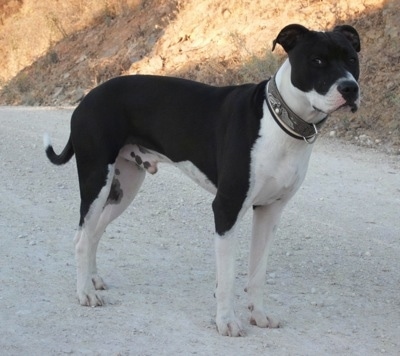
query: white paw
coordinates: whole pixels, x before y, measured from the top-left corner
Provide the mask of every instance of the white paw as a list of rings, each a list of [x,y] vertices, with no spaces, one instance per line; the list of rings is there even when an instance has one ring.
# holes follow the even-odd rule
[[[96,290],[106,290],[107,288],[107,287],[103,280],[100,276],[96,275],[93,275],[92,277],[92,281],[94,286]]]
[[[281,326],[280,322],[272,319],[273,318],[268,317],[264,311],[258,310],[255,309],[250,306],[249,308],[251,311],[250,324],[255,325],[262,328],[277,328],[281,327]]]
[[[100,295],[99,296],[93,288],[92,290],[86,291],[78,292],[78,297],[80,304],[80,305],[93,307],[105,305],[104,304],[103,300]]]
[[[220,335],[234,337],[245,336],[245,333],[241,324],[240,320],[235,317],[231,318],[219,318],[217,315],[216,325],[217,323],[217,329]]]

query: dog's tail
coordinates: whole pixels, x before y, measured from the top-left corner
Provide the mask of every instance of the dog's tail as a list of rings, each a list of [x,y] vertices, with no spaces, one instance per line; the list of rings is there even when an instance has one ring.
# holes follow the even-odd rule
[[[74,154],[74,151],[71,140],[71,136],[69,139],[65,147],[62,152],[58,155],[55,152],[52,146],[49,135],[45,134],[43,138],[44,145],[46,154],[51,163],[55,164],[56,165],[61,165],[66,163],[71,159]]]

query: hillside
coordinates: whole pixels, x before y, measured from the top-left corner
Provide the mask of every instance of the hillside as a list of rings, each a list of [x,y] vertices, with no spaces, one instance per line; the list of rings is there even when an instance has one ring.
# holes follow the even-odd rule
[[[309,0],[270,1],[220,0],[117,0],[89,1],[69,0],[49,2],[45,0],[0,0],[0,105],[76,105],[87,91],[113,76],[131,73],[147,73],[180,76],[218,85],[233,84],[261,80],[273,73],[284,53],[280,50],[271,55],[271,43],[281,28],[290,23],[300,23],[314,29],[326,30],[338,24],[348,23],[356,27],[362,38],[361,65],[362,107],[356,115],[346,114],[331,118],[324,133],[341,137],[369,146],[379,146],[389,152],[400,153],[400,95],[399,91],[400,75],[400,28],[398,17],[400,2],[395,0],[339,0],[331,1]]]

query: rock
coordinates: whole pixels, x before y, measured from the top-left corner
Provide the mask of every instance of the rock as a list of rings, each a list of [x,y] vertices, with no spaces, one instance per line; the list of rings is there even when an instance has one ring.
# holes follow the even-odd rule
[[[74,63],[78,64],[86,60],[87,58],[87,56],[85,55],[83,55]]]
[[[70,97],[71,104],[76,104],[84,97],[85,93],[83,89],[81,88],[77,88],[77,89],[73,91]]]
[[[54,92],[53,97],[55,99],[60,96],[61,92],[62,93],[64,89],[64,87],[56,87]]]
[[[149,66],[151,67],[151,71],[155,73],[161,70],[162,70],[163,66],[163,61],[161,57],[159,56],[154,56],[156,57],[152,57],[149,61]]]
[[[222,12],[223,18],[226,19],[230,17],[231,13],[231,11],[229,9],[225,8]]]
[[[371,139],[368,135],[363,134],[359,136],[358,139],[360,143],[366,146],[372,146],[373,144],[372,140]]]

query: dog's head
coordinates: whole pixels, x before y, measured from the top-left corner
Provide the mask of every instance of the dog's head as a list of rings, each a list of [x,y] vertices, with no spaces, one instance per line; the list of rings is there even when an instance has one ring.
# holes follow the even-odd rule
[[[310,105],[317,111],[329,114],[343,107],[349,107],[353,113],[358,109],[360,102],[360,93],[357,81],[359,77],[359,62],[357,53],[360,49],[360,39],[358,33],[352,26],[346,25],[338,26],[329,32],[322,32],[312,31],[298,24],[291,24],[282,29],[273,43],[273,51],[277,43],[281,45],[288,54],[291,70],[291,82],[296,88],[305,93]]]

